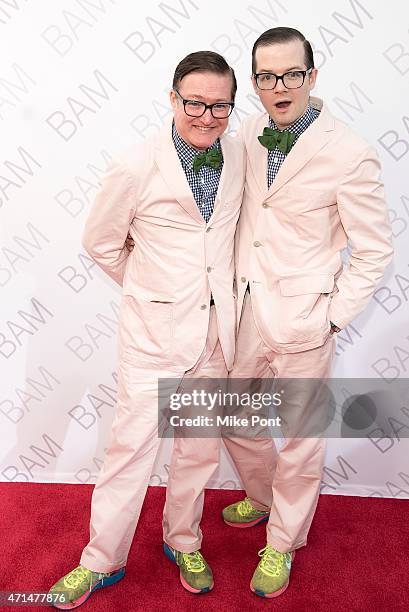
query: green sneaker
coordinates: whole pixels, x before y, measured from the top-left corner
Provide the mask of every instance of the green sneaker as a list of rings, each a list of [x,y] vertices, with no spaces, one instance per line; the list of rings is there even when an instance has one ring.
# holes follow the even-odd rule
[[[262,511],[258,510],[252,506],[250,499],[246,497],[245,499],[230,505],[223,509],[222,514],[223,519],[226,524],[234,527],[243,528],[251,527],[268,520],[269,516],[269,511]]]
[[[288,585],[292,561],[296,552],[286,553],[282,553],[276,550],[271,546],[267,544],[266,547],[259,551],[259,555],[261,559],[253,575],[250,585],[251,590],[258,595],[267,598],[273,598],[278,596],[284,592]]]
[[[80,565],[60,579],[57,583],[52,586],[49,592],[53,597],[53,606],[59,609],[72,609],[77,607],[84,603],[96,590],[116,583],[125,575],[125,567],[119,569],[111,573],[99,573],[91,571]]]
[[[184,553],[176,550],[164,543],[163,548],[166,555],[170,560],[178,565],[180,570],[180,581],[184,588],[190,592],[196,594],[209,592],[214,587],[213,576],[211,569],[202,555],[199,550],[191,553]]]

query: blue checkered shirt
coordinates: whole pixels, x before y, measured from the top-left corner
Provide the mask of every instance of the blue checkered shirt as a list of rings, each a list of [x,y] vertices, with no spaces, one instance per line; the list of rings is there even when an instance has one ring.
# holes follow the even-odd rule
[[[172,134],[173,142],[190,187],[200,212],[207,224],[213,212],[213,211],[223,165],[223,160],[218,170],[207,166],[202,166],[197,174],[193,171],[193,163],[194,157],[198,154],[197,150],[187,144],[179,135],[173,123],[172,128]],[[215,148],[220,150],[220,143],[218,139],[208,150]]]
[[[313,108],[309,104],[304,114],[290,126],[286,130],[296,135],[293,147],[301,135],[313,122],[319,115],[320,111]],[[277,148],[268,151],[267,178],[267,185],[269,189],[280,168],[286,157],[286,156],[281,150]],[[269,121],[269,127],[273,129],[278,129],[275,123],[270,116]]]

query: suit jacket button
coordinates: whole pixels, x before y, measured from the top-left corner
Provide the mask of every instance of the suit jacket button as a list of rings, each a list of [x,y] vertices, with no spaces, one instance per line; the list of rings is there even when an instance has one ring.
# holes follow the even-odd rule
[[[212,270],[212,267],[210,266],[209,265],[206,269],[209,274]]]
[[[265,201],[262,205],[263,208],[268,208],[268,205]]]
[[[262,245],[261,244],[259,241],[256,241],[253,243],[254,247],[258,247]]]
[[[205,310],[207,307],[207,305],[206,304],[202,304],[200,307],[201,310]]]
[[[247,279],[245,278],[247,277],[242,276],[241,278],[241,282],[245,283]]]

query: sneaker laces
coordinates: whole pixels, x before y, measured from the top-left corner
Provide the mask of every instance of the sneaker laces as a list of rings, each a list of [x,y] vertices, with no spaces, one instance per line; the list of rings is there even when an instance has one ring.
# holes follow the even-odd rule
[[[183,553],[183,560],[186,566],[187,570],[195,573],[199,573],[205,570],[206,566],[204,559],[200,552],[201,551],[196,551],[192,553]]]
[[[246,498],[240,502],[239,503],[237,507],[237,511],[241,516],[245,516],[249,514],[253,511],[255,510],[252,505],[248,498]]]
[[[263,549],[258,552],[258,554],[261,558],[259,565],[260,570],[265,574],[272,577],[275,577],[279,575],[282,569],[285,560],[287,555],[290,557],[290,561],[287,562],[287,568],[289,563],[291,568],[291,555],[277,551],[270,545],[266,545]]]
[[[97,573],[87,569],[81,566],[79,566],[71,571],[64,579],[64,586],[70,589],[75,589],[79,586],[85,581],[89,581],[89,588],[91,592],[94,583],[102,580],[102,584],[105,577],[110,575],[106,573]],[[96,577],[95,582],[94,582],[93,578]]]
[[[78,567],[71,571],[64,579],[64,586],[70,589],[75,589],[79,586],[85,581],[89,579],[92,584],[92,572],[81,566]]]

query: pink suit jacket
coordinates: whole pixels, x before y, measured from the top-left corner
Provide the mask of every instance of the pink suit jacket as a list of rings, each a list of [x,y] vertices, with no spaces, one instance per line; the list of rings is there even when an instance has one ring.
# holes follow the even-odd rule
[[[384,200],[383,187],[379,177],[380,165],[374,149],[347,126],[334,118],[319,99],[311,98],[311,105],[322,109],[319,116],[300,137],[281,167],[271,187],[267,190],[267,149],[260,144],[257,138],[268,124],[268,115],[264,113],[246,119],[241,126],[241,137],[247,153],[247,168],[245,190],[236,241],[236,269],[238,284],[238,311],[240,315],[246,286],[249,281],[253,312],[259,332],[267,346],[281,353],[302,351],[322,345],[329,334],[331,321],[343,329],[366,306],[392,255],[391,232]],[[341,252],[350,240],[349,266],[343,271]]]
[[[245,157],[243,148],[238,140],[224,135],[220,139],[224,162],[213,214],[206,225],[193,196],[172,141],[170,122],[154,136],[128,152],[113,164],[105,178],[87,220],[83,240],[84,247],[101,268],[124,288],[119,333],[121,357],[156,367],[162,365],[184,370],[193,367],[205,346],[208,327],[210,297],[212,293],[216,307],[220,343],[227,366],[231,369],[234,359],[236,315],[236,297],[233,292],[234,272],[234,236],[242,198],[245,172]],[[130,255],[124,244],[128,231],[136,243]]]

